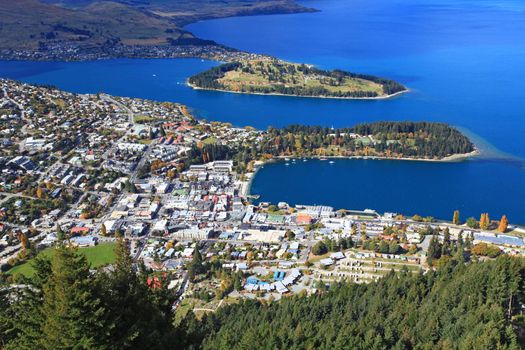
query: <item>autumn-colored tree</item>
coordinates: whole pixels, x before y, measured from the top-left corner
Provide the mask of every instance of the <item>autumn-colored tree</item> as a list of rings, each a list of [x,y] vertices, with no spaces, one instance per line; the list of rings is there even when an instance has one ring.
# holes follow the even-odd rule
[[[37,198],[41,199],[43,196],[43,191],[41,187],[38,187],[36,191],[36,194]]]
[[[29,248],[29,240],[26,234],[21,232],[18,234],[18,238],[20,242],[23,249],[25,250]]]
[[[170,169],[169,171],[168,169],[167,175],[166,175],[168,179],[174,179],[176,175],[176,171],[174,169]]]
[[[506,232],[508,227],[508,221],[506,215],[503,215],[501,219],[498,227],[498,231],[502,233]]]
[[[471,252],[472,254],[480,256],[487,256],[493,258],[499,256],[502,252],[498,247],[490,244],[484,243],[478,243],[472,247]]]
[[[247,171],[249,172],[253,172],[254,168],[254,161],[252,160],[253,161],[249,161],[247,165]]]
[[[460,222],[460,212],[459,210],[455,210],[454,212],[453,219],[453,224],[458,225]]]
[[[485,215],[483,212],[480,217],[479,224],[481,229],[482,228],[485,226]]]
[[[490,224],[490,221],[488,213],[482,213],[481,215],[479,224],[481,229],[485,230],[489,228]]]
[[[101,227],[101,231],[100,232],[102,236],[107,236],[107,230],[104,223],[103,225],[102,223]]]

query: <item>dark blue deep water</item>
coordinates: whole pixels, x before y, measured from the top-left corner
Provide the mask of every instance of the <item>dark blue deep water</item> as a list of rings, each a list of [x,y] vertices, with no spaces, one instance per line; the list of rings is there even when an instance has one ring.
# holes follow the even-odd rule
[[[318,8],[321,12],[305,14],[244,17],[201,22],[187,27],[196,34],[240,49],[274,55],[284,59],[315,64],[323,68],[338,68],[396,79],[409,87],[412,92],[390,100],[372,101],[316,99],[268,96],[254,96],[192,90],[184,85],[185,78],[218,63],[193,59],[167,60],[117,60],[74,63],[48,62],[0,62],[0,76],[31,82],[53,84],[66,90],[78,92],[107,92],[112,94],[182,102],[192,107],[198,115],[211,120],[229,121],[236,125],[250,125],[261,128],[297,123],[348,126],[364,121],[387,120],[426,120],[447,122],[467,130],[483,141],[483,148],[497,149],[490,156],[467,162],[442,164],[414,162],[339,160],[333,165],[314,161],[288,166],[279,163],[266,166],[255,178],[252,192],[262,194],[265,201],[287,200],[291,203],[319,203],[348,208],[370,208],[448,218],[453,209],[460,208],[464,214],[478,216],[481,211],[487,211],[495,218],[506,212],[511,222],[525,224],[525,109],[525,0],[324,0],[301,2],[307,6]]]
[[[293,204],[329,204],[336,208],[355,209],[374,209],[380,211],[400,212],[406,215],[417,214],[451,220],[453,211],[459,209],[464,220],[469,216],[477,216],[483,210],[489,212],[494,218],[505,213],[519,223],[525,223],[523,199],[525,195],[523,188],[524,169],[510,161],[495,162],[483,160],[449,163],[408,161],[347,159],[336,159],[332,165],[327,161],[314,160],[291,162],[286,166],[284,161],[265,165],[257,174],[251,188],[251,194],[262,194],[260,201],[269,201],[275,203],[283,201]]]

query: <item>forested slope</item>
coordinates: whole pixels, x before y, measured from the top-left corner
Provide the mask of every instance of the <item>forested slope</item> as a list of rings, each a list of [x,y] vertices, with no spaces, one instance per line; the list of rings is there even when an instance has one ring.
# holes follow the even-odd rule
[[[452,262],[438,272],[416,275],[408,273],[397,275],[393,273],[375,283],[364,285],[342,283],[332,286],[328,292],[310,297],[289,297],[280,302],[268,305],[253,301],[225,307],[215,314],[211,314],[200,323],[193,323],[189,331],[197,349],[201,340],[203,349],[417,349],[520,349],[517,337],[509,316],[518,324],[521,304],[523,300],[523,283],[524,263],[522,259],[503,257],[495,261],[465,265]]]
[[[246,301],[222,307],[198,321],[191,312],[176,325],[173,320],[173,291],[168,290],[165,276],[157,274],[154,279],[141,267],[137,275],[123,241],[118,241],[114,269],[90,271],[89,262],[75,249],[60,245],[51,259],[36,259],[34,278],[18,280],[16,285],[2,284],[0,288],[0,348],[7,349],[228,349],[519,349],[524,320],[523,316],[525,259],[502,256],[493,261],[464,263],[463,256],[458,253],[438,270],[416,275],[410,272],[392,273],[376,282],[362,285],[351,283],[334,284],[327,290],[321,282],[317,295],[286,297],[278,302]]]

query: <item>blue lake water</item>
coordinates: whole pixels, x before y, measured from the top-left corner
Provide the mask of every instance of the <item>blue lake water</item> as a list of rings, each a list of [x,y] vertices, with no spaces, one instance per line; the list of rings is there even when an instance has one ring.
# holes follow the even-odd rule
[[[193,90],[184,85],[187,77],[218,63],[193,59],[161,60],[116,60],[69,63],[59,62],[0,62],[0,75],[33,83],[48,83],[73,92],[105,92],[117,95],[176,101],[187,104],[201,117],[263,128],[294,123],[350,126],[358,122],[381,120],[419,120],[442,121],[467,129],[497,149],[516,158],[492,160],[482,159],[462,163],[446,164],[352,160],[340,161],[325,170],[325,162],[309,162],[293,167],[278,163],[267,166],[258,173],[253,185],[253,192],[263,194],[263,199],[274,201],[286,200],[292,203],[319,203],[348,208],[372,208],[448,218],[454,208],[462,208],[465,214],[478,216],[481,211],[488,211],[494,218],[506,212],[512,222],[525,223],[525,169],[521,160],[525,155],[525,7],[524,1],[468,0],[325,0],[301,2],[322,11],[316,13],[232,18],[200,22],[187,27],[196,34],[241,49],[274,55],[284,59],[315,64],[323,68],[338,68],[396,79],[408,86],[411,92],[390,100],[364,101],[245,95]]]
[[[347,159],[336,159],[332,165],[327,161],[314,160],[290,162],[278,162],[266,165],[257,173],[251,188],[251,194],[262,194],[259,200],[275,203],[283,201],[293,204],[328,204],[336,208],[357,209],[371,208],[381,212],[400,212],[406,215],[417,214],[451,220],[453,211],[459,209],[463,219],[472,216],[478,217],[481,211],[490,212],[492,218],[498,218],[505,213],[517,223],[525,223],[524,218],[523,200],[525,193],[524,187],[515,185],[523,182],[524,171],[509,161],[498,162],[497,167],[493,161],[480,160],[450,163],[407,161]]]

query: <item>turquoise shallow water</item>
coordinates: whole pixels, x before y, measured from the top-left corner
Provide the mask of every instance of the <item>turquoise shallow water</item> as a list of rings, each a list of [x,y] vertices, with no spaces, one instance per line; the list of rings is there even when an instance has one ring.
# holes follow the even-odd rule
[[[388,120],[420,120],[443,121],[469,130],[483,141],[483,148],[490,150],[490,158],[451,164],[351,160],[339,161],[331,167],[312,161],[294,167],[276,163],[262,169],[254,180],[253,192],[262,194],[264,200],[286,200],[292,203],[320,203],[349,208],[372,208],[448,218],[453,208],[461,208],[465,214],[478,216],[481,211],[488,211],[494,218],[506,212],[511,221],[525,224],[525,171],[522,160],[525,156],[525,7],[524,1],[460,0],[325,0],[305,1],[305,5],[322,9],[319,13],[231,18],[197,23],[187,27],[196,34],[237,48],[274,55],[294,61],[312,63],[324,68],[339,68],[396,79],[408,86],[411,92],[390,100],[364,101],[244,95],[192,90],[183,83],[189,76],[218,63],[194,59],[160,60],[117,60],[69,63],[59,62],[0,62],[0,76],[36,83],[47,83],[74,92],[99,92],[181,102],[190,105],[197,114],[210,120],[229,121],[236,125],[250,125],[260,128],[298,123],[346,126],[365,121]]]

